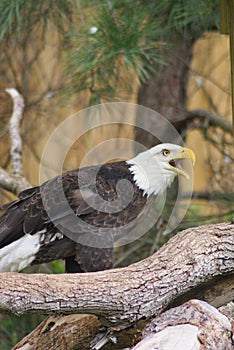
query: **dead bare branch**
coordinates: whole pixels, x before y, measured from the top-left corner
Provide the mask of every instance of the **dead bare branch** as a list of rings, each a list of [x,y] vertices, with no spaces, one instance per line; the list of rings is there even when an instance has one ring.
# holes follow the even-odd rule
[[[12,88],[8,88],[4,90],[12,97],[14,103],[13,107],[13,111],[9,122],[9,132],[11,140],[11,150],[10,152],[11,158],[12,174],[15,175],[22,177],[23,176],[22,161],[22,142],[20,134],[20,122],[22,118],[24,106],[24,102],[23,98],[16,89]]]
[[[204,127],[206,122],[206,127],[210,126],[217,127],[221,128],[224,132],[226,132],[231,135],[232,135],[232,125],[230,121],[226,119],[221,116],[214,113],[209,110],[203,109],[194,109],[196,110],[188,111],[186,113],[185,118],[186,123],[187,123],[192,120],[196,119],[200,119],[201,123],[203,124],[199,126],[199,128]],[[196,124],[193,124],[193,127],[196,127]]]
[[[23,177],[18,177],[11,174],[4,170],[5,169],[0,168],[0,186],[4,189],[16,195],[17,195],[23,190],[31,186],[29,182]]]
[[[22,118],[24,106],[24,102],[23,98],[16,89],[10,88],[5,90],[12,98],[14,103],[12,115],[10,119],[8,128],[11,140],[11,149],[10,153],[11,163],[11,174],[2,168],[0,168],[0,186],[4,189],[9,191],[17,195],[24,189],[31,186],[29,182],[23,177],[22,158],[22,142],[20,134],[20,122]]]

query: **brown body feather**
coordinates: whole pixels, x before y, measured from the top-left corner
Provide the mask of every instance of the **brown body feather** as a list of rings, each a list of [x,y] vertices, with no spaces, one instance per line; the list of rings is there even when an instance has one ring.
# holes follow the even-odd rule
[[[12,202],[4,207],[5,212],[0,219],[0,249],[19,239],[26,234],[32,235],[42,230],[40,247],[32,264],[42,263],[57,259],[67,259],[66,268],[68,272],[95,271],[111,268],[113,263],[113,243],[120,237],[128,234],[129,229],[134,228],[137,222],[137,218],[145,214],[147,198],[139,188],[135,185],[128,165],[124,162],[106,164],[101,167],[93,166],[67,172],[48,181],[41,186],[28,189],[19,194],[19,200]],[[118,184],[120,180],[127,180],[118,194]],[[125,205],[124,201],[129,194],[129,188],[132,192],[129,203]]]

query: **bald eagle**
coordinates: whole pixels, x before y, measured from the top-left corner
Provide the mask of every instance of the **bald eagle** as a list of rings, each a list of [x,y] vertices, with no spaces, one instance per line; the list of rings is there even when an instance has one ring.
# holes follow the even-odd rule
[[[139,154],[130,160],[86,167],[66,172],[45,182],[40,186],[27,189],[21,192],[18,199],[3,206],[4,212],[0,219],[0,271],[19,271],[31,264],[38,264],[47,262],[57,259],[65,259],[65,267],[67,272],[82,272],[103,270],[111,268],[113,264],[113,245],[120,237],[125,236],[138,225],[139,220],[146,214],[146,209],[166,188],[170,186],[177,175],[189,177],[181,165],[181,160],[188,158],[194,163],[195,159],[194,153],[189,149],[173,144],[165,143],[156,146]]]

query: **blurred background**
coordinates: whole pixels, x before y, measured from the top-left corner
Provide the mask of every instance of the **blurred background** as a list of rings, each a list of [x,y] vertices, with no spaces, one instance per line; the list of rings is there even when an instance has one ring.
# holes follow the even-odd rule
[[[229,38],[219,33],[219,5],[217,0],[166,1],[134,0],[116,1],[61,0],[57,1],[1,0],[0,6],[0,166],[7,171],[11,171],[10,156],[10,140],[8,132],[8,124],[12,111],[12,100],[4,90],[13,87],[21,93],[26,103],[21,126],[23,145],[23,161],[24,175],[32,185],[38,185],[41,154],[53,130],[70,115],[90,106],[107,102],[129,102],[139,104],[157,111],[169,120],[183,138],[187,146],[193,149],[197,159],[194,171],[194,193],[188,212],[176,231],[192,226],[229,220],[234,216],[234,196],[233,189],[234,167],[233,163],[234,153],[232,137]],[[121,124],[111,128],[103,127],[88,132],[73,144],[64,162],[64,170],[77,168],[88,151],[97,144],[109,138],[129,138],[151,148],[157,141],[149,134],[133,127]],[[142,259],[156,251],[170,236],[163,233],[176,189],[168,198],[162,218],[149,233],[137,241],[116,250],[115,266],[123,266]],[[43,317],[39,315],[16,317],[0,315],[0,350],[9,349],[27,333],[34,328]],[[63,269],[63,262],[54,262],[45,266],[29,268],[27,272],[61,273]],[[0,206],[16,197],[0,186]],[[153,128],[157,120],[142,119],[142,115],[136,114],[136,121]],[[54,157],[59,161],[60,142],[54,145]]]

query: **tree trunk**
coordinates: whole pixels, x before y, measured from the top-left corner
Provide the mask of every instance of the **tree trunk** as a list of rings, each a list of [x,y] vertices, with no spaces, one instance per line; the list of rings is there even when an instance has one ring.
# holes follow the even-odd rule
[[[0,311],[11,312],[19,315],[30,312],[40,312],[48,314],[57,313],[90,313],[99,316],[103,324],[120,328],[126,327],[143,318],[159,314],[170,307],[178,305],[194,297],[205,300],[217,307],[225,304],[234,298],[234,225],[230,223],[215,224],[188,229],[179,233],[168,241],[162,248],[149,258],[124,268],[85,274],[67,274],[55,275],[37,274],[31,275],[15,273],[1,273],[0,300]]]
[[[194,40],[190,27],[186,28],[186,35],[174,31],[170,36],[170,48],[164,52],[165,55],[166,65],[158,66],[157,74],[147,83],[142,85],[138,98],[138,103],[146,107],[148,107],[159,113],[169,120],[172,124],[176,123],[177,129],[180,134],[183,130],[183,125],[180,125],[179,121],[185,119],[184,110],[185,112],[186,91],[186,87],[190,62],[192,54],[192,47]],[[151,147],[159,142],[166,142],[165,140],[167,136],[168,130],[165,130],[165,136],[162,132],[158,133],[160,137],[158,140],[147,132],[143,131],[148,129],[144,125],[148,127],[149,130],[156,131],[161,127],[165,129],[165,125],[161,125],[159,120],[156,118],[143,118],[140,114],[137,118],[137,125],[141,125],[142,128],[138,131],[136,131],[136,140],[148,147]],[[174,140],[167,140],[171,142]]]

